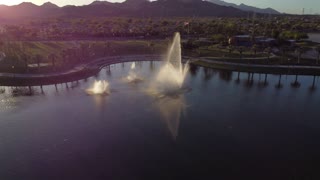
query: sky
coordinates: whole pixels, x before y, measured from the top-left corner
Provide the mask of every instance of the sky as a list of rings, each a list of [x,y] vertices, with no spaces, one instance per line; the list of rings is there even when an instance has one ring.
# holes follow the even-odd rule
[[[295,14],[302,14],[302,9],[305,8],[305,14],[313,14],[317,13],[320,14],[320,0],[226,0],[224,1],[229,2],[237,4],[243,3],[249,5],[258,7],[263,8],[271,7],[281,12],[283,12]],[[60,6],[69,5],[71,4],[78,5],[90,4],[93,0],[50,0],[51,2]],[[24,1],[27,2],[31,2],[35,4],[40,5],[49,0],[0,0],[0,4],[13,5],[18,4]],[[111,2],[121,2],[125,0],[123,0],[108,0]]]
[[[320,15],[320,0],[226,0],[224,1],[229,2],[237,4],[243,3],[248,5],[252,5],[257,7],[264,8],[270,7],[275,9],[281,12],[291,13],[298,14],[302,14],[302,9],[305,8],[305,14],[310,14],[319,13]]]

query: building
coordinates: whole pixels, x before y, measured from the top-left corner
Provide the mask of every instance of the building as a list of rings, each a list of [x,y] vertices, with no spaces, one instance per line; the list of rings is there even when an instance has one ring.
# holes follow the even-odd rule
[[[236,35],[238,36],[234,36],[230,38],[229,39],[229,44],[235,46],[244,46],[248,47],[253,45],[252,40],[252,36],[248,35]]]
[[[262,38],[257,38],[256,37],[255,42],[258,46],[265,47],[271,47],[277,45],[277,40],[273,38],[260,37]]]

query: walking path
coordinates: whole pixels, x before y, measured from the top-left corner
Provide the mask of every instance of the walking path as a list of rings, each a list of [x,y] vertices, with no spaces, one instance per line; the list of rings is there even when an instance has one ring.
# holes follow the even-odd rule
[[[48,73],[38,74],[31,74],[11,73],[0,73],[0,78],[14,78],[18,79],[19,78],[23,79],[42,78],[50,78],[61,77],[74,74],[88,70],[98,70],[105,66],[111,65],[112,64],[125,62],[138,61],[145,61],[146,59],[151,60],[157,60],[161,58],[163,56],[149,55],[134,55],[132,56],[116,56],[99,58],[91,62],[83,64],[78,65],[75,67],[69,70],[61,72]]]
[[[40,74],[30,74],[8,73],[0,73],[0,78],[4,79],[7,78],[23,79],[44,78],[51,78],[62,77],[75,74],[89,70],[90,71],[99,71],[102,67],[117,63],[137,61],[154,60],[161,60],[166,56],[152,55],[131,55],[129,56],[115,56],[99,58],[91,62],[79,65],[69,70],[61,72],[48,73]],[[309,71],[307,70],[318,71],[320,72],[320,66],[305,66],[283,65],[264,65],[250,64],[236,63],[217,61],[224,58],[210,57],[192,58],[188,57],[184,57],[184,59],[188,59],[195,62],[198,61],[207,63],[217,67],[217,68],[222,69],[234,70],[246,68],[251,70],[258,71],[262,69],[266,70],[267,69],[271,71],[274,70],[280,70],[284,71],[293,70],[304,70]],[[251,58],[254,59],[262,59],[260,58]]]
[[[218,69],[223,69],[225,70],[238,71],[256,73],[280,74],[292,74],[297,75],[295,74],[304,75],[320,75],[320,66],[311,66],[289,65],[268,65],[250,64],[238,63],[221,61],[209,59],[205,57],[201,57],[203,58],[198,58],[194,60],[194,64],[210,67]]]
[[[202,61],[209,63],[223,65],[229,65],[243,67],[261,68],[280,68],[289,69],[287,68],[294,69],[307,69],[320,70],[320,66],[306,66],[288,65],[268,65],[250,64],[239,63],[225,62],[215,60],[211,60],[211,57],[210,60],[206,58],[198,58]]]

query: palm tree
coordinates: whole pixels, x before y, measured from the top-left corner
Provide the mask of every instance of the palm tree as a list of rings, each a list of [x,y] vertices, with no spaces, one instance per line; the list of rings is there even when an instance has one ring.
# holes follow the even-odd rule
[[[314,48],[317,53],[317,59],[316,64],[319,64],[320,58],[320,45],[319,45],[315,47]]]
[[[55,69],[55,67],[56,55],[52,53],[52,54],[49,55],[48,58],[49,59],[51,60],[53,68]]]
[[[268,60],[270,60],[270,57],[272,52],[272,48],[271,47],[267,47],[265,50],[265,52],[266,52],[268,56]]]
[[[280,73],[279,78],[278,83],[277,83],[275,87],[277,88],[275,89],[281,89],[283,86],[281,82],[282,75]]]
[[[280,47],[281,57],[281,63],[285,58],[287,50],[287,47],[283,46]]]
[[[298,75],[297,76],[296,74],[295,81],[291,83],[291,85],[293,88],[297,88],[300,87],[300,83],[298,81]]]
[[[61,55],[63,64],[65,65],[67,62],[67,54],[66,50],[62,50]]]
[[[22,55],[22,58],[24,62],[25,66],[25,69],[27,72],[28,68],[28,57],[24,52]]]
[[[109,42],[107,42],[104,44],[103,55],[106,56],[109,49],[109,45],[110,47]]]
[[[154,45],[155,45],[151,40],[148,44],[148,47],[151,48],[151,51],[154,52]]]
[[[232,45],[229,45],[228,50],[229,50],[229,54],[231,54],[233,52],[234,48]]]
[[[253,50],[255,56],[257,53],[258,47],[255,43],[252,47],[252,52]]]
[[[300,64],[302,54],[303,54],[308,50],[304,47],[298,47],[296,50],[296,52],[298,56],[298,64]]]
[[[297,53],[298,59],[298,64],[300,64],[300,61],[302,53],[302,49],[303,48],[299,47],[295,50],[296,55]]]
[[[40,70],[40,66],[41,60],[42,59],[41,55],[37,54],[36,56],[36,60],[38,68],[38,70]]]
[[[315,77],[314,75],[312,85],[309,89],[311,90],[309,91],[312,91],[316,89],[315,83],[316,79],[316,75]]]
[[[241,60],[242,58],[242,56],[244,51],[244,47],[240,47],[237,49],[240,55]]]

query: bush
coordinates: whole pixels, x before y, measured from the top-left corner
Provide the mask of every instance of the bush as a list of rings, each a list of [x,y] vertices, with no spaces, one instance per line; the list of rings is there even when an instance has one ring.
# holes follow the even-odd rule
[[[221,34],[214,34],[216,35],[212,35],[210,38],[210,40],[216,42],[214,43],[219,43],[223,41],[225,41],[225,36]]]
[[[189,39],[187,42],[182,44],[183,48],[186,49],[191,49],[189,50],[199,48],[199,45],[193,40]]]
[[[280,34],[280,38],[285,40],[292,39],[298,40],[303,39],[309,38],[307,37],[309,36],[305,33],[301,32],[285,31]]]

